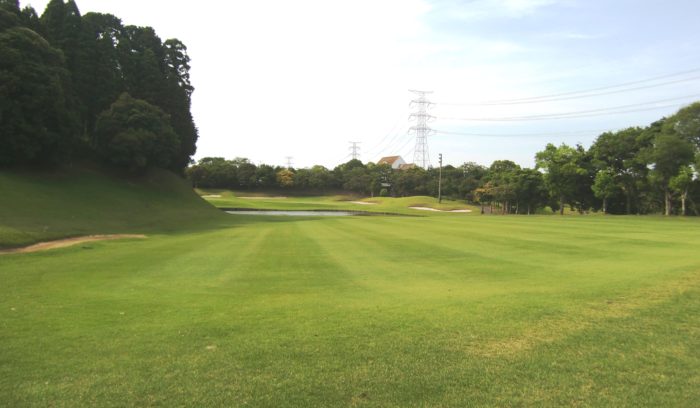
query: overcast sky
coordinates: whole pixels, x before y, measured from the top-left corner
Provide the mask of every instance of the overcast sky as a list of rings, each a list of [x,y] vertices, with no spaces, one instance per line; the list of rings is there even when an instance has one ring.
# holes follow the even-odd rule
[[[437,153],[443,153],[446,162],[457,165],[469,160],[487,165],[497,159],[508,159],[532,167],[534,154],[550,142],[589,145],[601,131],[644,126],[700,97],[700,43],[697,36],[698,0],[347,0],[164,1],[124,0],[76,0],[82,14],[93,11],[115,14],[126,24],[153,26],[162,39],[177,37],[187,45],[192,62],[191,79],[195,88],[192,111],[200,133],[197,156],[247,157],[255,163],[284,164],[290,155],[296,168],[320,164],[331,168],[349,159],[349,141],[361,141],[361,160],[376,161],[380,156],[399,154],[412,163],[415,139],[408,135],[411,89],[433,91],[431,113],[437,117],[429,126],[442,132],[429,137],[430,162],[437,164]],[[531,100],[524,104],[478,105],[482,102],[537,97],[632,83],[636,84],[594,91],[592,96],[565,95],[554,101]],[[461,120],[515,118],[627,106],[626,113],[590,112],[577,118],[524,120]],[[21,5],[32,4],[41,15],[48,0],[34,0]]]

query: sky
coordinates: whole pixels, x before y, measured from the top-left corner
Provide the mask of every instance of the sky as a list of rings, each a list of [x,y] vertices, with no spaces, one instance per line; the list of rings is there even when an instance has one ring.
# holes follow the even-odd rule
[[[697,39],[697,17],[700,13],[700,2],[693,0],[305,0],[208,1],[76,0],[82,14],[92,11],[115,14],[127,25],[152,26],[162,39],[177,38],[186,43],[191,61],[191,80],[195,88],[191,108],[199,133],[196,157],[245,157],[256,163],[286,165],[289,156],[295,168],[320,164],[331,168],[350,159],[350,141],[360,142],[360,160],[376,162],[381,156],[400,155],[409,163],[414,160],[415,136],[410,133],[411,89],[429,91],[432,135],[427,139],[432,166],[442,152],[445,163],[456,165],[471,161],[486,165],[503,158],[532,168],[535,154],[549,143],[589,146],[601,132],[646,125],[700,98],[700,43]],[[49,0],[32,0],[21,5],[32,5],[40,15]]]

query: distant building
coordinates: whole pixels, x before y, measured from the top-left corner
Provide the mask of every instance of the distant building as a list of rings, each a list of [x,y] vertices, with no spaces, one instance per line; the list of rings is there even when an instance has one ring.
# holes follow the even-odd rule
[[[379,160],[377,164],[386,164],[390,165],[393,169],[399,169],[400,167],[401,166],[406,164],[406,162],[399,156],[387,156],[389,157],[384,157]]]
[[[404,163],[399,166],[399,170],[407,170],[412,169],[417,167],[416,164],[412,163]]]

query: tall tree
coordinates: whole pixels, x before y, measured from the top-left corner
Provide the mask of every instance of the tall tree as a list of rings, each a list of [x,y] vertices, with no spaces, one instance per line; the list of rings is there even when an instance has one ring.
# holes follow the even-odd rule
[[[559,202],[560,214],[563,214],[564,206],[567,202],[571,205],[574,202],[578,187],[576,183],[583,178],[589,177],[589,171],[582,166],[582,158],[585,153],[580,146],[573,148],[565,144],[563,144],[558,147],[550,143],[546,146],[545,150],[537,153],[536,158],[537,168],[545,171],[544,176],[545,184],[551,196]]]
[[[547,199],[547,194],[542,173],[534,169],[524,168],[516,172],[515,177],[515,181],[516,213],[520,212],[521,205],[524,205],[526,209],[526,214],[530,215],[535,209],[545,204]]]
[[[689,190],[693,182],[694,176],[694,172],[691,166],[685,166],[681,167],[677,175],[671,178],[669,184],[670,189],[679,195],[681,200],[681,215],[687,216],[686,203],[688,196]]]
[[[516,175],[520,170],[520,166],[509,160],[495,160],[488,169],[487,178],[491,183],[492,189],[491,194],[496,201],[501,203],[501,208],[503,213],[510,213],[510,203],[516,198],[515,194],[516,188]]]
[[[694,149],[692,144],[687,140],[674,133],[669,134],[665,133],[661,133],[656,138],[650,154],[651,163],[653,163],[653,176],[663,190],[664,196],[664,214],[668,216],[671,212],[672,189],[670,184],[672,179],[679,174],[681,168],[691,163],[694,159]]]
[[[77,123],[70,97],[66,93],[70,80],[60,52],[52,47],[40,35],[27,28],[18,26],[0,30],[0,120],[0,165],[10,165],[26,163],[57,163],[68,158],[76,145]],[[0,8],[0,21],[10,20],[2,17],[6,12]]]
[[[92,137],[91,141],[94,146],[94,129],[97,116],[103,111],[109,108],[111,104],[125,89],[124,81],[117,48],[123,27],[120,19],[110,14],[88,13],[82,17],[83,34],[85,38],[85,51],[86,58],[81,69],[82,73],[81,78],[86,89],[91,91],[82,93],[82,100],[86,110],[85,126]]]
[[[624,209],[627,214],[631,214],[633,202],[638,208],[638,186],[647,178],[648,170],[646,161],[640,156],[640,152],[650,147],[652,139],[645,134],[642,128],[628,128],[617,132],[607,132],[600,135],[593,144],[590,149],[593,159],[593,163],[597,170],[606,172],[605,180],[606,184],[606,199],[613,197],[618,189],[624,194],[625,200]]]
[[[596,197],[602,200],[603,204],[602,209],[603,213],[608,213],[608,201],[615,193],[618,187],[615,180],[616,174],[611,168],[606,168],[597,172],[595,178],[593,186],[592,184],[592,189]]]

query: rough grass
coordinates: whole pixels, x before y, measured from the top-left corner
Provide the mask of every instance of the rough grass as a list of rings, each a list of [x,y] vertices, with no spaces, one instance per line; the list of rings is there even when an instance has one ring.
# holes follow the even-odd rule
[[[225,217],[192,192],[186,180],[167,172],[154,170],[144,175],[127,179],[111,176],[101,170],[82,167],[61,169],[50,172],[12,171],[0,170],[0,248],[15,247],[52,239],[99,233],[143,233],[188,228],[199,228],[203,224],[209,225],[213,222],[223,222]]]
[[[300,217],[232,216],[198,229],[166,227],[160,232],[152,228],[148,239],[103,242],[33,254],[0,256],[0,406],[404,406],[695,406],[700,399],[700,275],[698,220],[639,217],[468,216],[427,213],[425,217]]]

